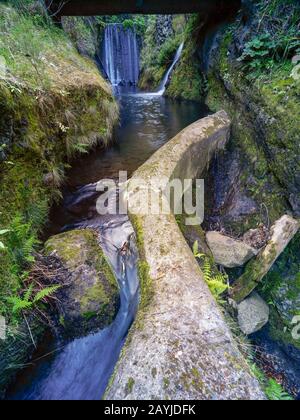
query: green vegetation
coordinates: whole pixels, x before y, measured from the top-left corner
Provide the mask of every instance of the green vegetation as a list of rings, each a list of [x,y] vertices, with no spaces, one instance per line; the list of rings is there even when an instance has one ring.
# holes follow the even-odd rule
[[[293,328],[292,319],[300,314],[300,236],[299,232],[290,244],[274,265],[261,284],[259,291],[270,306],[271,311],[270,322],[270,334],[275,340],[279,340],[286,344],[291,344],[300,349],[300,340],[293,339],[292,330]]]
[[[47,298],[54,294],[60,287],[59,285],[55,285],[50,287],[45,288],[40,291],[33,297],[33,286],[32,284],[24,294],[22,298],[19,295],[8,298],[8,302],[12,305],[12,312],[17,315],[24,310],[29,310],[39,303],[43,301]]]
[[[258,3],[258,13],[261,17],[256,33],[246,44],[242,55],[238,60],[244,63],[246,71],[250,73],[250,78],[262,78],[264,73],[268,73],[273,71],[280,66],[286,66],[287,59],[291,68],[291,58],[300,52],[299,24],[300,16],[300,9],[295,6],[295,2],[291,0],[271,0],[273,1],[260,0]]]
[[[2,69],[0,81],[0,226],[1,233],[0,258],[0,314],[6,316],[8,322],[12,319],[9,301],[20,293],[23,300],[24,283],[34,261],[34,253],[40,246],[38,239],[48,216],[48,211],[52,202],[60,198],[59,189],[64,180],[64,173],[70,159],[79,153],[86,152],[97,143],[107,144],[111,137],[113,128],[118,118],[118,110],[108,86],[99,74],[95,64],[80,55],[66,34],[51,22],[36,2],[30,1],[24,2],[8,1],[0,4],[0,55],[5,60],[6,66]]]
[[[121,24],[127,29],[134,29],[137,33],[138,35],[143,36],[145,33],[148,22],[148,18],[147,16],[139,15],[114,15],[112,16],[106,16],[98,17],[96,18],[97,24],[103,27],[104,27],[109,24]]]
[[[204,279],[213,295],[219,303],[223,303],[222,296],[229,288],[229,280],[227,275],[219,271],[216,266],[212,258],[206,255],[199,252],[199,246],[198,242],[195,242],[193,249],[194,256],[200,261],[200,265],[204,276]]]
[[[242,36],[243,27],[239,20],[221,31],[218,52],[211,62],[210,71],[208,75],[209,87],[207,102],[212,110],[226,109],[233,121],[231,149],[240,155],[242,172],[240,177],[241,189],[260,206],[267,208],[269,218],[271,223],[283,215],[291,205],[295,210],[299,205],[298,197],[297,174],[300,169],[298,154],[300,114],[299,99],[300,79],[291,77],[297,62],[291,58],[297,53],[299,38],[294,40],[291,33],[296,33],[299,23],[300,7],[296,2],[283,2],[278,0],[270,2],[261,1],[248,31],[247,40],[240,53],[234,55],[231,51],[236,51],[236,39]],[[259,211],[244,218],[242,231],[256,226],[263,221]],[[227,227],[240,234],[241,223],[232,224]],[[269,45],[274,41],[276,45]],[[268,40],[265,34],[269,34]],[[289,31],[285,30],[288,25]]]
[[[198,101],[202,101],[205,95],[207,87],[206,79],[200,70],[201,66],[200,60],[198,54],[198,36],[201,26],[198,15],[193,15],[189,20],[185,28],[184,37],[185,44],[182,56],[172,76],[170,84],[167,90],[167,95],[173,98]]]
[[[147,18],[147,24],[143,39],[144,40],[143,47],[141,54],[141,69],[140,88],[147,90],[153,90],[157,88],[162,80],[164,75],[172,63],[178,48],[183,40],[183,33],[185,25],[185,21],[183,16],[178,16],[173,19],[173,31],[172,36],[168,37],[160,44],[157,38],[157,16],[151,16]]]
[[[257,365],[253,363],[250,367],[253,374],[256,377],[260,384],[268,399],[272,401],[290,401],[294,399],[283,389],[283,387],[276,380],[268,378],[265,374]]]

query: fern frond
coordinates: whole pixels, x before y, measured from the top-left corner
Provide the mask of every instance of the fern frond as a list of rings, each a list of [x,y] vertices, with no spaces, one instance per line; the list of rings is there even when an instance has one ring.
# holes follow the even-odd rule
[[[31,298],[33,289],[33,285],[30,285],[28,289],[24,295],[24,296],[23,300],[29,302],[30,298]]]
[[[35,299],[34,297],[33,303],[35,304],[53,295],[61,286],[57,285],[56,285],[54,286],[53,286],[45,288],[36,294]]]
[[[8,302],[12,304],[13,305],[12,310],[13,313],[19,313],[21,310],[28,309],[31,307],[32,307],[32,302],[26,301],[19,297],[15,296],[15,297],[8,298]]]
[[[274,380],[275,379],[270,379],[265,391],[267,396],[269,400],[282,401],[290,401],[294,399],[286,392],[284,390],[281,385]]]

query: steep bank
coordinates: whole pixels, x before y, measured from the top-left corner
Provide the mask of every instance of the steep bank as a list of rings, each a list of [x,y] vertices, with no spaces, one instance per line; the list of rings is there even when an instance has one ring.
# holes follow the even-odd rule
[[[299,70],[297,55],[300,49],[299,33],[300,11],[299,3],[295,1],[284,2],[279,0],[271,4],[263,0],[256,2],[244,2],[244,8],[234,23],[226,28],[213,28],[208,35],[212,40],[209,55],[207,76],[209,84],[209,90],[207,102],[212,109],[226,108],[233,120],[233,134],[230,146],[224,155],[215,160],[214,168],[211,174],[211,187],[214,192],[214,198],[208,201],[207,224],[233,232],[237,235],[243,234],[246,229],[262,224],[268,227],[286,211],[298,219],[300,215],[300,160],[300,136],[299,132],[300,120],[299,95],[300,91]],[[299,239],[299,233],[294,240],[266,277],[261,288],[261,293],[270,305],[271,313],[270,322],[267,328],[273,339],[278,340],[284,351],[298,362],[300,343],[293,333],[295,329],[295,317],[299,315],[299,284],[300,260],[297,246]],[[229,174],[224,179],[224,173]]]
[[[13,345],[17,354],[20,344],[20,332],[14,328],[22,318],[20,309],[13,311],[16,298],[24,298],[29,285],[24,283],[35,260],[33,253],[40,248],[38,237],[47,220],[48,211],[52,202],[60,197],[59,189],[64,180],[64,171],[70,160],[77,154],[84,153],[97,144],[107,145],[111,138],[113,129],[118,119],[118,109],[108,85],[100,75],[96,66],[92,61],[79,55],[76,49],[64,32],[53,25],[36,2],[29,2],[24,6],[16,6],[15,1],[0,5],[0,27],[1,35],[0,46],[1,64],[0,93],[0,166],[0,230],[8,231],[0,237],[3,247],[0,251],[0,314],[5,317],[8,325],[8,340],[0,342],[2,354]],[[9,360],[11,370],[1,364],[1,387],[6,383],[14,370],[13,365],[25,362],[28,345],[29,352],[34,348],[26,325],[21,335],[24,345],[20,350],[23,354]]]

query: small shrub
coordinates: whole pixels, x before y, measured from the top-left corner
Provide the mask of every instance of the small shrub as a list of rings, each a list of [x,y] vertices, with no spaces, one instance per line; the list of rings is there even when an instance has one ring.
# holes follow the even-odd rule
[[[294,56],[300,48],[300,39],[299,35],[300,25],[300,7],[291,1],[273,0],[271,1],[261,0],[258,4],[258,13],[260,19],[256,34],[246,43],[244,50],[239,60],[243,63],[246,70],[254,77],[258,77],[263,73],[268,72],[278,65],[283,64]]]

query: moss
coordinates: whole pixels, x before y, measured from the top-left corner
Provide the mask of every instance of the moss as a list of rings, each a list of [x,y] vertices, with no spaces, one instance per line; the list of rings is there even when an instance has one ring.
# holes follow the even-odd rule
[[[133,378],[129,378],[127,383],[126,386],[126,391],[125,389],[126,395],[127,395],[131,394],[133,390],[133,388],[135,384],[135,380]]]
[[[95,274],[100,278],[95,283],[93,287],[89,288],[85,294],[80,299],[81,310],[83,314],[87,314],[86,308],[88,307],[90,302],[102,302],[103,306],[102,311],[105,312],[109,304],[111,299],[110,295],[112,291],[118,290],[118,285],[114,274],[98,242],[96,234],[93,230],[85,229],[87,230],[76,230],[61,234],[51,238],[45,245],[45,250],[48,255],[54,252],[63,262],[68,269],[73,270],[77,268],[82,264],[90,265],[95,270]],[[107,289],[111,292],[107,295]]]
[[[80,301],[81,311],[84,317],[89,320],[93,317],[92,312],[86,312],[86,310],[89,306],[91,302],[101,302],[102,308],[101,313],[102,311],[106,313],[106,309],[110,302],[110,297],[108,296],[102,283],[98,281],[94,286],[88,289],[86,293],[82,296]],[[94,316],[96,315],[94,312]]]
[[[207,102],[211,109],[216,110],[225,109],[231,117],[233,122],[232,137],[232,144],[240,153],[243,169],[241,180],[244,190],[259,204],[263,204],[268,210],[269,219],[273,222],[281,216],[290,206],[289,202],[295,205],[298,188],[295,181],[300,170],[297,148],[299,133],[297,128],[300,122],[299,103],[298,99],[299,85],[290,76],[291,71],[290,64],[286,66],[275,66],[270,73],[250,82],[246,70],[232,57],[233,43],[233,34],[239,30],[239,26],[234,26],[223,32],[218,51],[218,57],[211,66],[208,76],[209,84],[209,90]],[[261,222],[261,215],[256,213],[246,219],[247,229],[252,227]]]
[[[269,331],[270,335],[273,340],[278,341],[286,345],[291,345],[300,350],[300,341],[293,338],[292,330],[296,326],[290,324],[292,323],[286,321],[282,318],[274,307],[271,307],[270,310]]]
[[[294,316],[298,316],[300,312],[300,238],[300,234],[298,233],[274,265],[263,281],[259,288],[259,292],[270,305],[271,312],[270,321],[270,331],[273,338],[284,343],[293,345],[299,349],[300,345],[299,340],[293,340],[292,331],[295,325],[291,322]]]
[[[253,258],[246,266],[245,271],[243,275],[236,281],[232,288],[230,293],[234,300],[239,303],[245,299],[258,285],[266,273],[265,269],[267,262],[262,259],[258,258]]]
[[[174,98],[197,101],[204,101],[207,86],[205,77],[201,73],[200,69],[201,67],[197,52],[198,48],[198,40],[199,24],[199,19],[197,15],[193,15],[189,20],[184,32],[185,44],[182,56],[177,66],[172,75],[170,83],[167,89],[166,95],[172,98]]]
[[[170,380],[169,379],[165,377],[164,379],[163,377],[163,383],[164,385],[163,386],[165,390],[169,387],[170,383]]]
[[[144,240],[142,224],[142,221],[139,216],[136,216],[131,214],[130,219],[133,226],[136,234],[137,244],[139,252],[138,272],[140,283],[141,295],[141,299],[139,308],[140,314],[144,311],[150,302],[153,296],[153,282],[150,275],[150,268],[145,256]],[[140,317],[137,318],[140,319]]]

